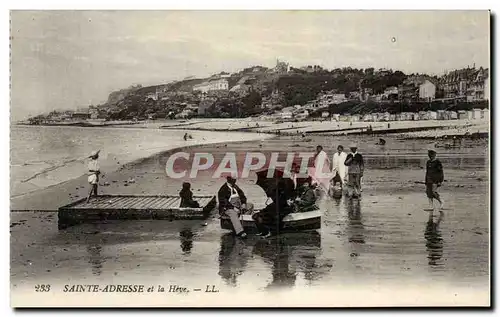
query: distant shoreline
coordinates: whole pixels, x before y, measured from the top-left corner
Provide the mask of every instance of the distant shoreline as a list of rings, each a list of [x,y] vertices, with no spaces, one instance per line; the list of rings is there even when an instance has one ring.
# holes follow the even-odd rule
[[[424,121],[417,125],[413,121],[406,123],[402,121],[376,122],[368,122],[360,121],[356,122],[316,121],[307,121],[275,123],[247,118],[239,119],[212,118],[214,119],[172,120],[159,120],[132,122],[121,122],[113,121],[98,123],[87,122],[65,123],[55,123],[34,125],[17,123],[16,126],[51,126],[97,128],[132,128],[178,130],[186,131],[229,132],[280,135],[286,136],[307,135],[350,135],[393,136],[403,139],[428,139],[459,138],[488,138],[489,130],[486,126],[490,122],[472,122],[461,120],[449,120],[432,122]],[[372,130],[368,130],[370,126],[374,126]]]

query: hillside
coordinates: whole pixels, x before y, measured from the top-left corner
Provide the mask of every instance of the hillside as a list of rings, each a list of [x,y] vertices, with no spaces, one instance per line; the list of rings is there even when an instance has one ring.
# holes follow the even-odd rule
[[[275,109],[298,105],[304,105],[318,98],[321,93],[340,94],[347,96],[354,92],[367,91],[371,94],[382,94],[389,87],[400,86],[407,80],[412,80],[417,77],[426,76],[425,74],[413,74],[407,75],[402,72],[384,69],[375,70],[374,68],[360,69],[348,67],[326,70],[317,65],[300,68],[291,68],[289,72],[278,73],[263,66],[253,66],[231,74],[224,72],[214,75],[209,78],[191,78],[166,84],[143,87],[137,85],[111,93],[105,106],[108,110],[108,115],[114,120],[153,117],[160,118],[171,117],[182,112],[186,109],[197,109],[202,103],[205,117],[244,117],[273,112],[260,105],[271,106]],[[416,112],[424,110],[466,110],[474,108],[484,108],[488,106],[487,102],[478,104],[445,102],[436,102],[430,103],[387,101],[380,102],[352,100],[341,104],[333,104],[318,110],[315,116],[326,110],[332,113],[362,114],[376,112]],[[192,90],[194,86],[212,78],[217,78],[223,74],[228,81],[230,91],[211,92],[208,97]],[[146,97],[150,94],[159,91],[158,101]]]

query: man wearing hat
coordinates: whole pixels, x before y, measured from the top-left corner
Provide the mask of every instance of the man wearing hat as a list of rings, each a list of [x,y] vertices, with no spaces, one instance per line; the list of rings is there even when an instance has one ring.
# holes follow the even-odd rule
[[[253,212],[253,204],[247,202],[247,199],[244,193],[236,184],[236,179],[231,176],[227,176],[225,184],[218,190],[219,211],[220,215],[226,215],[229,217],[234,229],[236,235],[242,238],[246,238],[247,237],[239,218],[241,214]]]
[[[426,192],[429,202],[429,207],[428,211],[433,211],[434,209],[433,200],[435,199],[439,202],[440,206],[440,213],[443,207],[443,202],[437,190],[441,185],[444,179],[443,167],[440,161],[436,157],[437,155],[435,150],[429,148],[428,153],[429,159],[426,164],[426,174],[425,176]]]
[[[353,190],[353,194],[349,193],[349,196],[354,197],[359,197],[361,192],[361,178],[363,177],[364,169],[364,162],[363,158],[361,154],[357,152],[357,144],[352,144],[349,146],[351,151],[347,156],[344,164],[348,167],[348,187]]]
[[[91,186],[91,188],[87,199],[87,203],[89,202],[92,195],[93,193],[96,197],[97,196],[97,192],[99,179],[100,169],[98,162],[99,154],[100,150],[96,151],[94,151],[89,155],[90,160],[88,166],[88,172],[89,174],[88,181]]]

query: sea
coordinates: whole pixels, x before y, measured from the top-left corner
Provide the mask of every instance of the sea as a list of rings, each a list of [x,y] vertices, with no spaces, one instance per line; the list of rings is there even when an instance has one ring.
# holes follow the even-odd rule
[[[115,171],[123,165],[171,149],[191,145],[213,143],[224,141],[232,141],[256,137],[249,134],[234,133],[230,135],[222,132],[188,132],[193,138],[185,142],[183,137],[186,131],[155,128],[115,127],[90,128],[84,127],[50,126],[19,126],[11,126],[10,135],[10,198],[17,197],[82,176],[86,173],[88,157],[93,150],[100,150],[100,162],[101,170],[105,172]]]

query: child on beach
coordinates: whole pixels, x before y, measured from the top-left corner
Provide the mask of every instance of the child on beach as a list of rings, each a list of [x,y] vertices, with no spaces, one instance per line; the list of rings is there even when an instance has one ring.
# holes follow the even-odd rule
[[[437,190],[441,185],[444,179],[443,167],[440,161],[436,158],[437,154],[435,150],[429,149],[428,152],[429,159],[426,164],[426,174],[425,176],[426,192],[429,202],[429,208],[427,211],[434,211],[433,199],[437,200],[440,204],[439,211],[442,212],[443,206],[443,202]]]
[[[183,208],[198,208],[200,207],[198,202],[194,200],[193,199],[193,194],[191,190],[191,184],[187,182],[183,182],[182,188],[179,194],[181,198],[180,207]]]
[[[91,186],[87,199],[87,203],[89,202],[92,195],[97,196],[98,185],[99,179],[100,169],[98,161],[99,155],[100,150],[98,151],[93,151],[89,157],[90,159],[88,166],[88,172],[89,174],[88,181]]]

